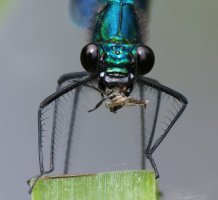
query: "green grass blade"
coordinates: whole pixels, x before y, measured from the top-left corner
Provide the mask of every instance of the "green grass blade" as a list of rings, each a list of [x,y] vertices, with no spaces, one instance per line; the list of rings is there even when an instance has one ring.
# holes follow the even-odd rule
[[[32,200],[158,200],[157,184],[154,173],[149,171],[140,171],[131,171],[111,172],[95,174],[88,175],[70,176],[43,177],[38,180],[32,192]]]

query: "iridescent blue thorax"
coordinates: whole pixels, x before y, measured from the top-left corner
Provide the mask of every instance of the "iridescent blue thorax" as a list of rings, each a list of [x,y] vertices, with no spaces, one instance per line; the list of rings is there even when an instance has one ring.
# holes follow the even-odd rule
[[[101,74],[102,82],[107,85],[124,84],[131,85],[132,83],[133,75],[130,79],[130,73],[135,74],[134,70],[131,65],[132,65],[132,60],[136,50],[135,49],[136,44],[141,42],[139,27],[137,16],[135,12],[134,4],[134,0],[109,0],[103,8],[97,15],[92,37],[92,42],[98,43],[100,47],[100,72],[105,72]]]
[[[95,42],[105,43],[126,44],[136,44],[141,42],[139,27],[137,16],[135,12],[134,1],[132,0],[108,0],[104,8],[97,14],[96,18],[96,22],[92,37],[92,41]]]

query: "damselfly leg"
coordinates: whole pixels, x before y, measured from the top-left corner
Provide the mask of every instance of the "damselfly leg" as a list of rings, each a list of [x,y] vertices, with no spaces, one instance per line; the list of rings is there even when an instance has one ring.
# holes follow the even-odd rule
[[[29,192],[31,192],[34,187],[35,184],[39,178],[43,175],[51,173],[54,169],[54,136],[56,121],[57,107],[58,103],[57,99],[65,94],[70,91],[75,90],[76,90],[77,94],[76,96],[75,94],[75,99],[73,109],[74,113],[77,107],[77,102],[79,97],[78,93],[78,89],[81,85],[86,83],[91,80],[95,79],[95,77],[94,76],[90,76],[87,72],[76,72],[74,73],[70,73],[62,75],[59,79],[58,79],[56,92],[47,97],[44,101],[41,102],[38,111],[38,150],[39,158],[40,174],[34,177],[33,182],[31,182],[30,188]],[[51,140],[50,161],[50,166],[48,170],[44,170],[42,145],[43,131],[44,122],[43,115],[47,106],[53,102],[55,102],[54,107],[53,123]],[[70,131],[68,132],[72,132],[73,124],[73,122],[75,118],[75,114],[73,114],[72,112],[71,120],[71,124]],[[67,85],[61,88],[59,87],[63,84],[62,83],[67,81],[68,80],[72,80]],[[66,158],[65,165],[65,170],[63,171],[67,172],[67,160]],[[68,158],[68,156],[65,157]],[[27,182],[30,183],[30,181]]]

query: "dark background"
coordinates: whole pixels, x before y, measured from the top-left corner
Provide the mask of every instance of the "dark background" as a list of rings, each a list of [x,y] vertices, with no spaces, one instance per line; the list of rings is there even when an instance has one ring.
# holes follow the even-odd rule
[[[152,2],[149,30],[149,44],[154,50],[156,54],[156,64],[149,76],[182,93],[188,98],[189,104],[185,112],[173,128],[169,135],[155,153],[155,157],[161,174],[159,181],[160,187],[164,194],[164,199],[171,200],[189,199],[194,200],[211,200],[217,198],[218,178],[218,160],[217,156],[218,150],[218,139],[217,128],[218,110],[217,106],[218,94],[218,82],[217,78],[218,72],[217,62],[218,42],[218,32],[217,15],[218,2],[214,0],[205,1],[201,0],[167,0]],[[79,56],[81,48],[86,44],[86,32],[71,24],[67,10],[67,1],[53,0],[15,0],[5,15],[0,15],[0,117],[0,199],[31,199],[27,192],[28,188],[25,181],[38,172],[37,137],[37,108],[42,99],[55,90],[57,78],[63,73],[77,71],[81,71]]]

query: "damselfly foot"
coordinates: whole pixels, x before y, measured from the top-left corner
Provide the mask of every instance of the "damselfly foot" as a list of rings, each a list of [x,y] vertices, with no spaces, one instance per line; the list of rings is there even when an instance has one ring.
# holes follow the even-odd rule
[[[31,193],[34,188],[35,185],[38,180],[42,175],[41,173],[40,175],[38,175],[28,180],[27,183],[30,187],[29,191],[27,192]]]

